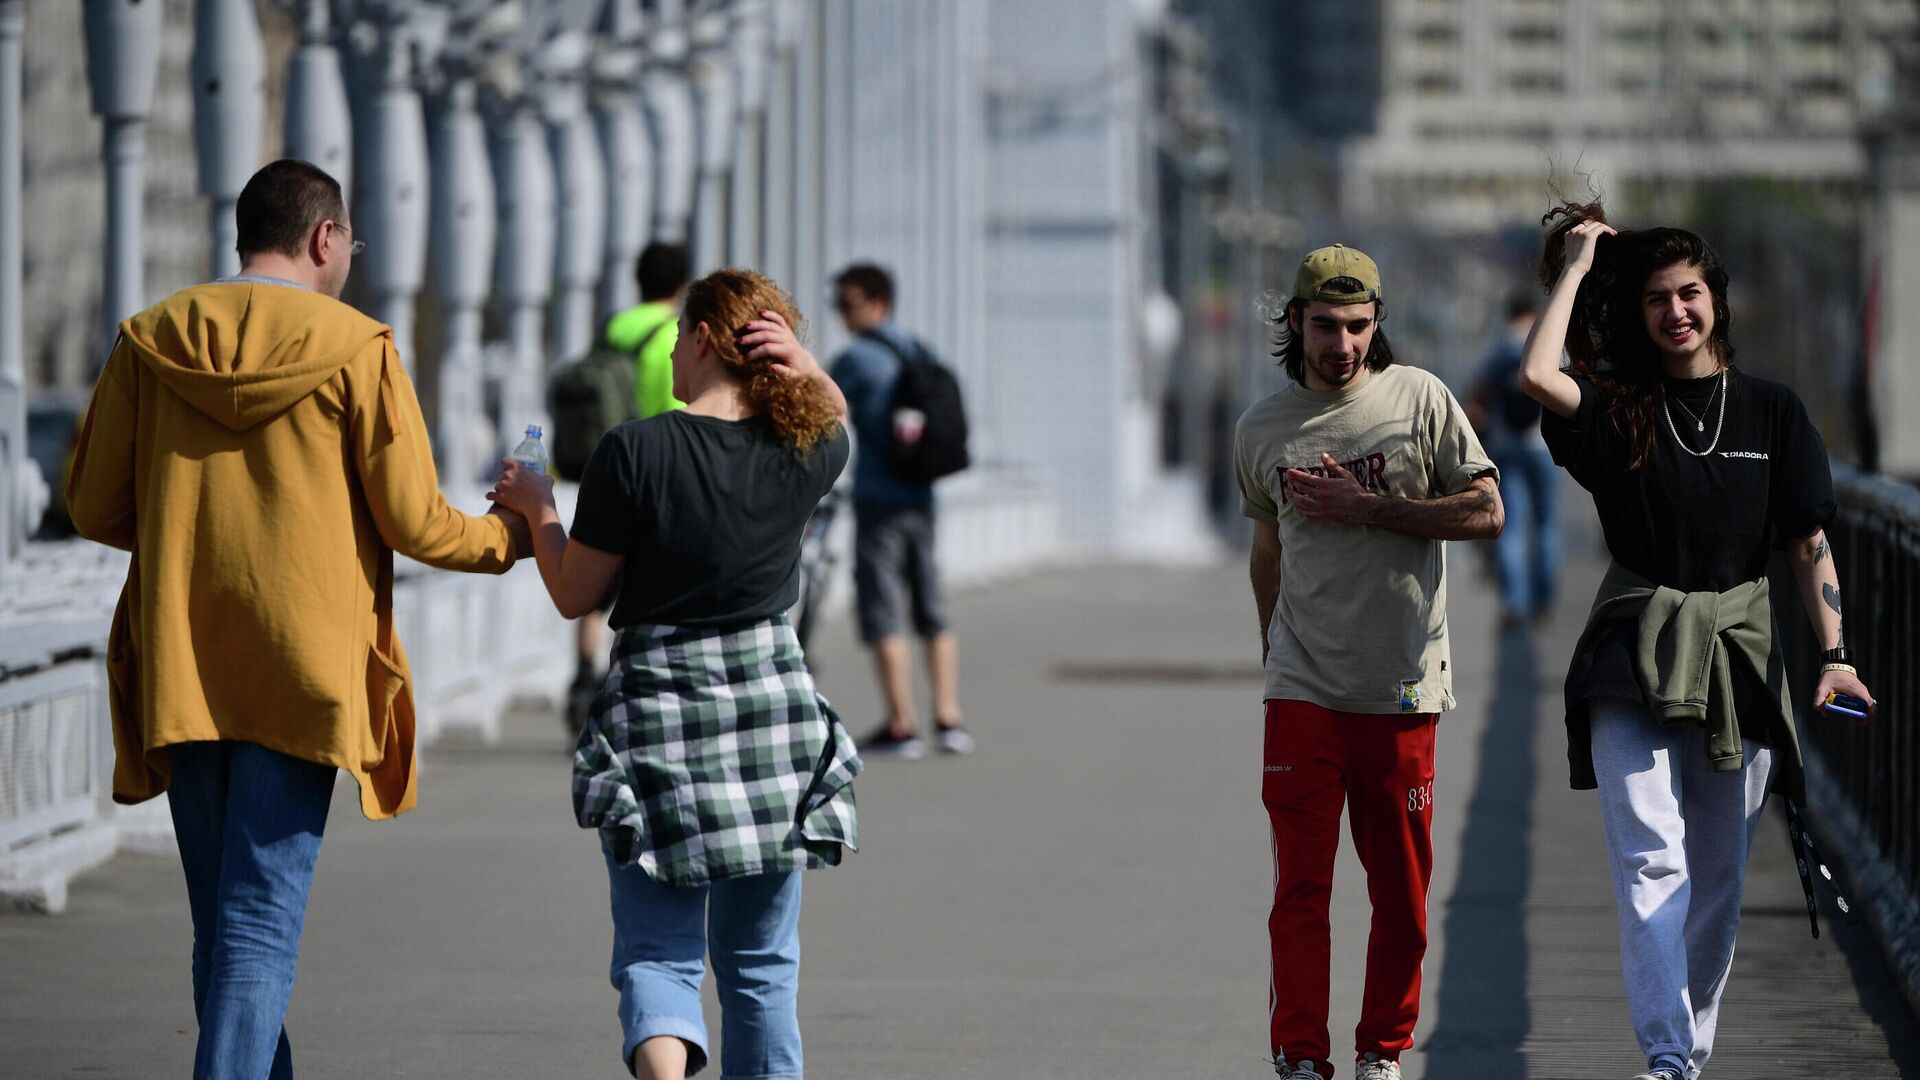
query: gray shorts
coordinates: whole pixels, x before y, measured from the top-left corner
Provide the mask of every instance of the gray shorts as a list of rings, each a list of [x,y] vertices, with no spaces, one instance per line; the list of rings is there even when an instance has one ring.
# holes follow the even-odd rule
[[[931,508],[899,507],[874,503],[855,503],[855,562],[854,571],[861,638],[869,644],[901,632],[903,606],[910,603],[914,631],[923,638],[930,638],[948,629],[940,594],[938,572],[934,554],[935,516]]]

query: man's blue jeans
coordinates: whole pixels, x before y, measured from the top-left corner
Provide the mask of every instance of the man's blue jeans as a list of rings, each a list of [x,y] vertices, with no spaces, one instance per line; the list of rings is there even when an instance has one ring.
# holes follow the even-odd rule
[[[1500,488],[1507,523],[1496,541],[1496,565],[1507,617],[1530,618],[1549,611],[1556,595],[1561,543],[1557,513],[1560,472],[1544,447],[1522,447],[1494,454],[1494,461],[1500,472]]]
[[[186,880],[194,930],[192,984],[199,1029],[193,1080],[290,1080],[293,1068],[283,1023],[294,980],[298,946],[336,774],[335,768],[302,761],[247,742],[191,742],[171,747],[170,807]]]
[[[800,871],[728,879],[697,887],[671,888],[656,883],[638,866],[616,864],[608,854],[614,941],[610,978],[619,991],[623,1065],[630,1069],[635,1048],[650,1037],[674,1036],[689,1044],[688,1075],[698,1072],[708,1060],[708,1038],[702,1014],[703,959],[710,948],[722,1014],[722,1077],[728,1080],[798,1080],[803,1075],[802,1046],[797,1017],[799,950],[798,927],[802,891]]]

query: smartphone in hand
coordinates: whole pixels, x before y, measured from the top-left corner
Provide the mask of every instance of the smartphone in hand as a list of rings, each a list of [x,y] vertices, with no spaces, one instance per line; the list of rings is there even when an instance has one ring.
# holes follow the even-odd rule
[[[1860,720],[1867,719],[1867,704],[1862,698],[1836,692],[1831,692],[1820,707],[1827,712]]]

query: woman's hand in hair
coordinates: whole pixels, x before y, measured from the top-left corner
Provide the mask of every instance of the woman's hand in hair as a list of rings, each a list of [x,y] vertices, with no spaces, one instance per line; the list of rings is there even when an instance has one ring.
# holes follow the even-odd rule
[[[1589,220],[1570,228],[1565,235],[1565,266],[1563,273],[1574,273],[1582,276],[1591,270],[1601,236],[1618,234],[1615,228],[1601,221]]]
[[[778,311],[762,310],[760,318],[746,323],[737,341],[748,364],[767,362],[769,371],[779,379],[816,380],[826,389],[840,417],[844,418],[847,410],[845,399],[835,382],[827,374],[812,354],[801,343],[785,318]]]
[[[762,310],[759,318],[746,323],[737,340],[743,356],[749,363],[766,362],[773,373],[783,378],[806,378],[823,377],[824,373],[817,361],[801,343],[784,317],[776,311]]]
[[[494,488],[485,495],[489,500],[521,516],[531,523],[539,523],[543,517],[542,511],[553,508],[552,479],[542,473],[529,469],[516,460],[509,458],[501,461],[501,473]]]

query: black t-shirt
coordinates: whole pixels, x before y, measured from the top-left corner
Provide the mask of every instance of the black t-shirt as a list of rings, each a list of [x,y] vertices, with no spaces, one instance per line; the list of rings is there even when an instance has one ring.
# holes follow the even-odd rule
[[[1662,411],[1655,411],[1656,448],[1639,470],[1627,470],[1627,447],[1604,414],[1603,395],[1589,382],[1575,376],[1582,402],[1571,421],[1546,411],[1541,431],[1554,459],[1592,494],[1610,555],[1623,567],[1659,585],[1687,592],[1721,592],[1765,575],[1772,551],[1826,526],[1837,513],[1825,444],[1798,397],[1787,386],[1732,370],[1728,374],[1722,427],[1719,376],[1666,382],[1673,425]],[[1737,667],[1734,685],[1735,708],[1744,737],[1771,743],[1763,719],[1772,709],[1759,677]],[[1598,695],[1631,684],[1631,645],[1625,641],[1607,641],[1596,652],[1588,681]],[[1675,435],[1696,453],[1713,446],[1712,454],[1698,458],[1675,446]]]
[[[1673,425],[1656,409],[1656,450],[1639,470],[1626,470],[1627,447],[1606,418],[1599,390],[1577,377],[1582,402],[1570,421],[1547,412],[1541,430],[1554,459],[1593,495],[1609,552],[1619,564],[1656,584],[1688,592],[1723,591],[1765,575],[1772,551],[1828,525],[1836,511],[1826,448],[1799,398],[1785,385],[1731,370],[1727,377],[1724,425],[1717,444],[1712,440],[1720,422],[1719,377],[1667,381]],[[1697,452],[1714,445],[1710,456],[1696,458],[1675,445],[1675,430],[1685,446]]]
[[[627,556],[619,593],[609,621],[616,628],[647,624],[712,627],[747,624],[782,613],[797,601],[800,539],[808,519],[845,468],[850,443],[843,427],[802,455],[763,416],[733,421],[675,411],[614,427],[600,440],[583,473],[570,537],[583,545]]]

